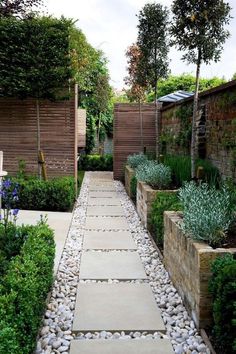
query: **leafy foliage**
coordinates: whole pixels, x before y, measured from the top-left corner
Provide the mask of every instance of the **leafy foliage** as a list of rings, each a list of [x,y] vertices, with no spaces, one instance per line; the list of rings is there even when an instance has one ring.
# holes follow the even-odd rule
[[[231,254],[226,256],[217,258],[212,265],[212,276],[210,284],[210,288],[213,298],[213,311],[214,325],[213,329],[214,345],[222,354],[231,354],[236,352],[236,284],[235,280],[236,270],[236,261]]]
[[[14,18],[2,18],[0,21],[0,39],[1,43],[0,54],[1,59],[0,66],[0,79],[1,83],[0,96],[15,96],[23,98],[28,97],[55,99],[59,95],[59,91],[68,84],[68,80],[73,76],[70,68],[69,45],[69,29],[71,25],[71,21],[64,19],[45,18],[36,18],[23,20],[19,20]]]
[[[113,156],[109,154],[108,154],[100,156],[101,155],[81,155],[79,162],[78,168],[79,170],[88,171],[113,171]]]
[[[136,170],[136,178],[140,181],[142,181],[148,184],[154,188],[160,189],[164,189],[170,186],[171,182],[171,170],[169,167],[162,164],[159,164],[155,161],[148,161],[138,166]]]
[[[190,92],[194,92],[195,88],[195,82],[196,78],[193,75],[185,73],[181,75],[171,75],[166,79],[160,79],[158,83],[158,89],[157,96],[160,97],[167,95],[180,90]],[[199,87],[199,91],[204,91],[213,88],[222,84],[226,82],[227,81],[223,78],[214,77],[209,79],[207,78],[200,78]],[[147,100],[152,103],[154,99],[154,92],[151,92],[148,96]]]
[[[154,202],[153,202],[151,211],[150,220],[152,232],[154,233],[155,237],[154,236],[155,241],[161,248],[163,247],[164,231],[164,211],[177,211],[182,210],[182,207],[180,203],[176,192],[165,192],[159,191],[161,192],[158,192]]]
[[[131,178],[130,185],[131,197],[134,202],[136,203],[137,187],[137,180],[136,176],[134,176]]]
[[[29,354],[33,352],[35,348],[36,337],[45,307],[46,297],[53,281],[53,265],[55,253],[55,245],[52,231],[42,222],[31,229],[19,255],[12,259],[5,276],[1,279],[0,292],[0,353],[23,354]]]
[[[191,161],[190,156],[176,156],[166,155],[164,158],[164,164],[170,167],[172,172],[172,179],[174,184],[178,187],[182,186],[184,182],[191,180]],[[204,170],[204,182],[206,182],[210,185],[214,186],[215,185],[219,185],[220,181],[220,177],[218,169],[212,165],[211,161],[198,159],[196,163],[197,167],[201,166]]]
[[[13,179],[13,182],[18,184],[19,188],[19,200],[14,204],[17,208],[29,210],[36,210],[59,211],[67,211],[71,209],[73,205],[75,198],[75,185],[73,177],[58,177],[60,178],[55,178],[48,181],[41,180],[37,178],[32,178],[27,180],[19,179]]]
[[[185,183],[183,187],[180,189],[179,194],[180,200],[183,205],[183,222],[182,227],[184,232],[191,237],[195,239],[207,242],[211,247],[218,247],[223,243],[227,235],[227,232],[231,224],[235,217],[232,208],[231,197],[229,191],[225,188],[221,190],[217,190],[215,187],[211,187],[204,183],[198,186],[193,182]]]
[[[138,63],[138,81],[141,86],[145,86],[147,85],[156,92],[157,81],[167,75],[168,67],[168,60],[167,56],[168,54],[167,37],[168,11],[166,7],[156,3],[151,3],[145,5],[138,15],[138,37],[137,42],[140,52],[140,59]]]
[[[24,18],[33,16],[33,12],[34,8],[38,8],[39,6],[43,4],[43,0],[1,0],[0,5],[0,18],[2,17],[6,17],[15,16]]]
[[[128,156],[127,158],[127,162],[130,167],[134,169],[136,169],[139,165],[144,163],[148,161],[148,159],[146,155],[142,153],[138,153],[140,154],[133,154]]]

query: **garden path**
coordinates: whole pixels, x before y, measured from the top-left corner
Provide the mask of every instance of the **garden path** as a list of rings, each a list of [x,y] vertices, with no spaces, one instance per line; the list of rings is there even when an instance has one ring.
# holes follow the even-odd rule
[[[80,267],[79,281],[75,309],[75,313],[72,330],[74,334],[81,332],[98,332],[102,331],[117,332],[158,332],[165,333],[166,329],[156,302],[135,243],[132,238],[128,223],[113,181],[112,172],[92,173],[88,189],[88,200],[85,224],[85,229]],[[173,353],[170,339],[146,339],[144,340],[126,339],[122,341],[117,339],[107,340],[101,339],[97,340],[91,339],[84,341],[74,339],[71,344],[70,354],[88,354],[96,352],[100,354],[112,353],[117,354],[125,353],[160,354],[169,354]],[[111,281],[118,280],[117,284]]]

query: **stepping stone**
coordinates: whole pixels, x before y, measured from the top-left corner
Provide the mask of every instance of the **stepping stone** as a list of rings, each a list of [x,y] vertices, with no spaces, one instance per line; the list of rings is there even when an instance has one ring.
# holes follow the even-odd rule
[[[84,249],[95,249],[93,250],[100,249],[112,250],[133,249],[137,249],[137,247],[135,243],[132,238],[131,233],[126,231],[119,232],[109,231],[111,232],[95,231],[86,231],[84,235],[83,248]]]
[[[113,206],[112,208],[109,206],[105,206],[101,208],[100,206],[88,206],[87,211],[87,215],[90,216],[124,216],[124,211],[122,207],[120,206]]]
[[[74,320],[73,327],[73,332],[93,332],[105,330],[108,331],[148,331],[153,332],[158,331],[165,332],[165,326],[162,319],[153,294],[149,284],[142,284],[120,283],[116,284],[100,283],[80,283],[78,287]]]
[[[112,185],[105,186],[103,185],[90,185],[89,187],[89,191],[100,191],[111,192],[115,193],[116,192],[116,188]]]
[[[92,354],[96,353],[103,354],[174,354],[174,352],[170,340],[166,339],[142,339],[134,340],[136,339],[126,340],[121,340],[72,340],[70,350],[70,354]]]
[[[127,221],[125,217],[103,217],[100,216],[96,217],[87,217],[86,220],[85,229],[96,230],[129,230],[129,226]]]
[[[90,191],[89,194],[89,198],[109,198],[118,197],[117,193],[116,192],[102,191]]]
[[[121,204],[120,199],[118,198],[88,198],[88,206],[120,206]]]
[[[84,251],[82,254],[80,268],[80,272],[79,279],[94,279],[98,280],[115,279],[123,280],[142,279],[148,279],[138,253],[134,252],[124,251],[99,252],[93,251]]]

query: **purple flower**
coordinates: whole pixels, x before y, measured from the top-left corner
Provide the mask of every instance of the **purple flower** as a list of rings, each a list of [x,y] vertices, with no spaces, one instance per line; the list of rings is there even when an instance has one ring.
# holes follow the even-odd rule
[[[19,209],[13,209],[13,213],[12,211],[13,216],[17,216],[19,211]]]
[[[9,188],[11,187],[11,183],[10,179],[6,179],[8,180],[4,180],[2,184],[4,188],[8,189]]]

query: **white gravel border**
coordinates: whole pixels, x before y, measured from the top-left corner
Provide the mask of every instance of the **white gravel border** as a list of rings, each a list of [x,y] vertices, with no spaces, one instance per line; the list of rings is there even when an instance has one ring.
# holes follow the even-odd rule
[[[165,335],[157,332],[153,333],[143,332],[119,332],[113,333],[105,331],[90,333],[79,333],[75,336],[72,332],[72,325],[73,321],[77,287],[79,280],[78,278],[86,215],[88,192],[88,188],[90,180],[90,175],[98,172],[86,172],[84,178],[79,197],[77,201],[73,216],[72,222],[53,287],[37,345],[36,354],[69,354],[70,341],[75,338],[81,340],[96,339],[100,338],[105,339],[116,339],[135,338],[135,340],[146,338],[170,338],[176,354],[210,354],[210,350],[205,345],[202,338],[197,331],[194,323],[188,315],[180,297],[171,282],[167,272],[164,267],[160,259],[157,251],[154,247],[146,230],[142,225],[133,204],[126,193],[123,184],[117,181],[114,182],[117,192],[119,196],[134,240],[138,247],[138,252],[141,258],[157,303],[161,311],[162,315],[167,331]],[[146,282],[148,281],[134,280],[128,282],[137,283]],[[108,280],[108,283],[118,283],[118,280]],[[83,282],[97,282],[93,280],[91,280],[80,281]]]

